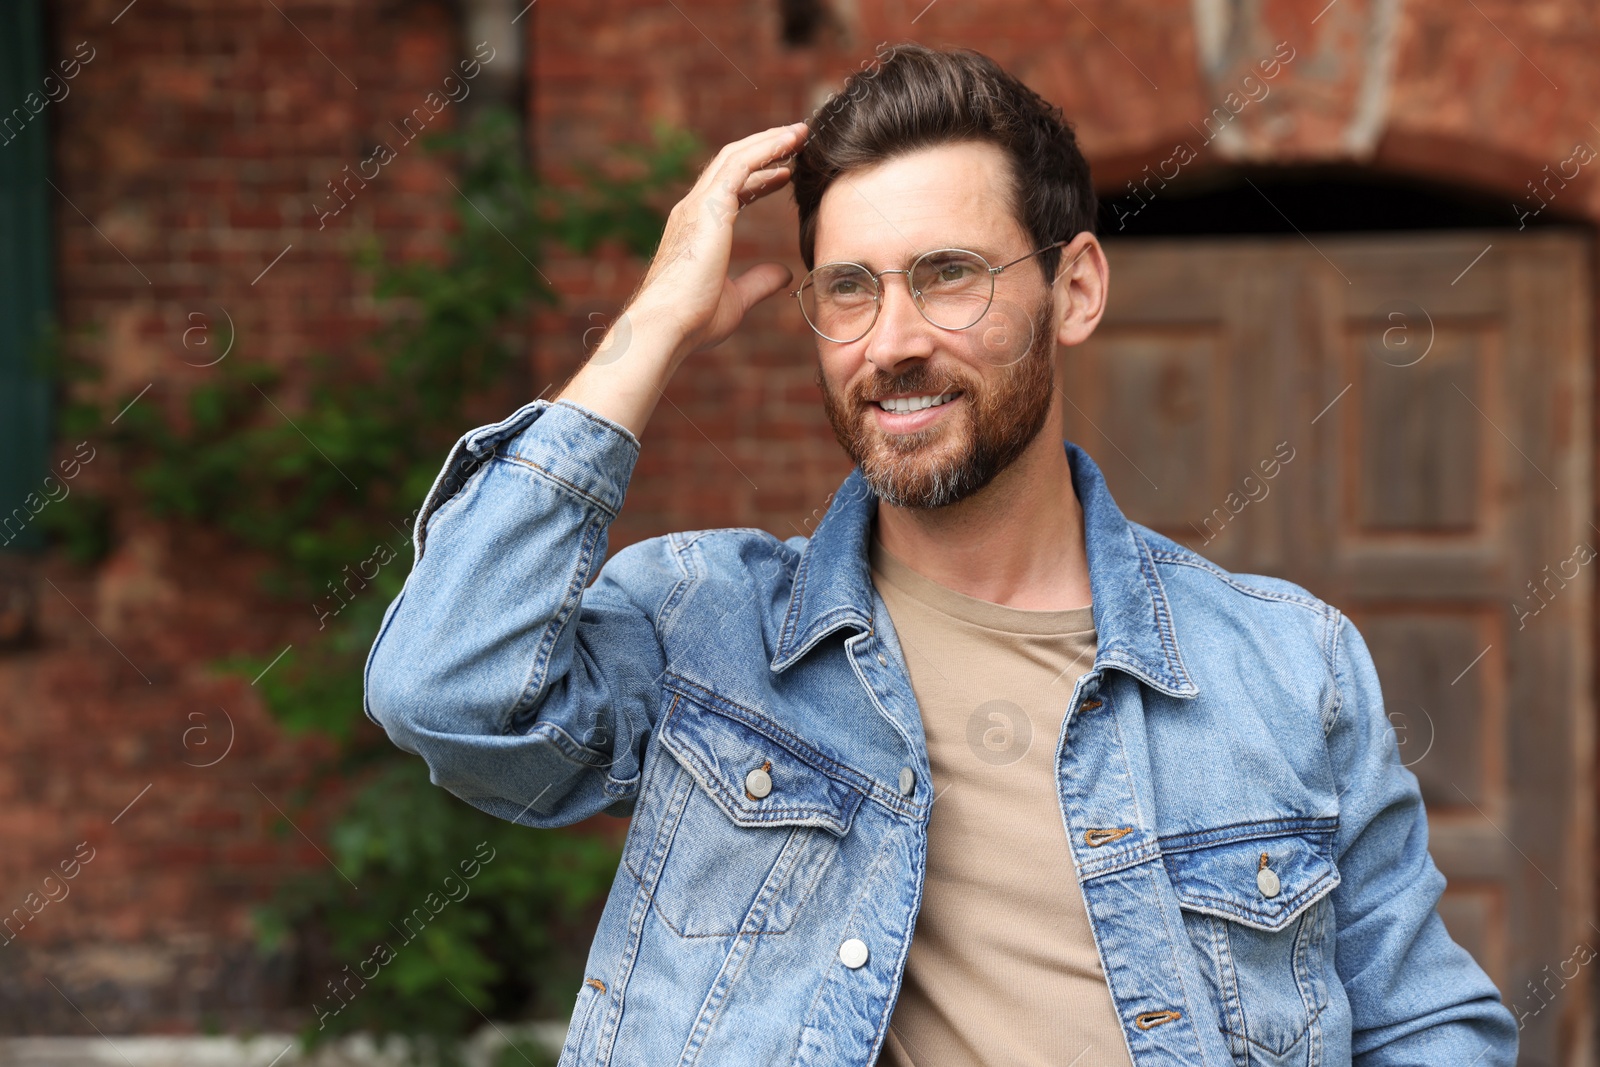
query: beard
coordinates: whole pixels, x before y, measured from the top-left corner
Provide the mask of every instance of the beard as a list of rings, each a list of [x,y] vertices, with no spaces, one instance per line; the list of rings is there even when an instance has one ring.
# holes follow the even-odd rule
[[[948,506],[976,494],[1016,460],[1037,437],[1051,411],[1053,385],[1052,299],[1047,299],[1031,320],[1030,342],[1023,357],[991,371],[987,377],[964,373],[969,365],[959,362],[945,370],[934,370],[927,361],[903,375],[891,376],[877,370],[857,382],[845,397],[834,394],[818,366],[817,382],[823,391],[824,407],[836,437],[878,499],[898,507],[929,509]],[[877,428],[870,397],[896,393],[935,395],[960,390],[966,403],[964,412],[954,412],[925,429],[905,434],[889,434]],[[974,351],[982,352],[977,330],[966,333]]]

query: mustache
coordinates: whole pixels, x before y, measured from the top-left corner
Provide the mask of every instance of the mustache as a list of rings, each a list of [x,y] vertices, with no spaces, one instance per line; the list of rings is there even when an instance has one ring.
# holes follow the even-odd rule
[[[965,381],[951,376],[932,373],[924,370],[896,376],[879,373],[858,383],[851,392],[852,399],[865,404],[880,396],[909,393],[936,395],[948,392],[971,392],[970,384]]]

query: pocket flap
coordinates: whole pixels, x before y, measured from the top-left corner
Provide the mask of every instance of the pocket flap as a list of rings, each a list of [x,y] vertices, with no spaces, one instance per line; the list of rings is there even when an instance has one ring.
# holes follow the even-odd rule
[[[776,726],[763,723],[761,717],[745,709],[722,708],[673,691],[668,709],[657,729],[660,743],[677,759],[736,825],[751,827],[778,825],[818,826],[843,837],[865,795],[841,777],[828,772],[826,758]]]
[[[1167,873],[1183,908],[1228,919],[1264,931],[1279,931],[1341,882],[1332,854],[1337,819],[1297,820],[1300,825],[1282,822],[1235,826],[1162,840],[1161,845]],[[1263,854],[1271,877],[1261,877]]]

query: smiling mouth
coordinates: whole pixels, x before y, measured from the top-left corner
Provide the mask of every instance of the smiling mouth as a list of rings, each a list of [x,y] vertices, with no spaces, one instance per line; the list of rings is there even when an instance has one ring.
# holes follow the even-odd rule
[[[949,391],[941,394],[930,394],[918,396],[887,399],[870,402],[882,410],[892,413],[905,414],[943,405],[962,395],[961,391]]]

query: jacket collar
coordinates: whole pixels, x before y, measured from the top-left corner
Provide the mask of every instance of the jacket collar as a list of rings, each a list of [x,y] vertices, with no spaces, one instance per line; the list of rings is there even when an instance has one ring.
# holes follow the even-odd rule
[[[1172,624],[1170,607],[1148,548],[1112,498],[1097,465],[1078,445],[1063,441],[1083,515],[1094,621],[1099,637],[1094,669],[1120,668],[1161,692],[1180,698],[1194,697],[1200,691],[1185,668]],[[830,506],[801,553],[771,670],[781,673],[824,637],[847,626],[859,631],[870,630],[873,595],[867,549],[877,499],[856,467],[833,497]]]

